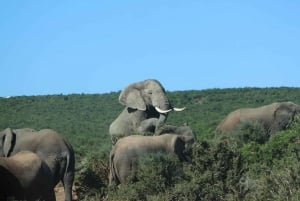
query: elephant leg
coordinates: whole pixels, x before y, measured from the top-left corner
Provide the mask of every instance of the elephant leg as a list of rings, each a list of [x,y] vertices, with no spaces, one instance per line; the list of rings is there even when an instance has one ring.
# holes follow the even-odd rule
[[[43,198],[43,200],[48,201],[55,201],[56,199],[54,189],[51,189],[49,193],[47,193],[49,194],[44,197],[46,198]]]
[[[37,200],[48,201],[56,201],[55,193],[53,188],[51,187],[53,186],[43,186],[46,188],[40,190],[38,193],[42,194],[40,195],[36,195],[34,191],[32,189],[25,193],[24,199],[15,199],[18,200],[24,200],[33,201]],[[38,188],[40,188],[39,186]]]
[[[72,185],[74,181],[74,173],[70,172],[67,172],[64,177],[62,182],[64,187],[65,195],[65,200],[68,201],[72,201]]]
[[[156,118],[150,118],[148,119],[147,119],[141,122],[140,125],[137,129],[138,132],[141,133],[150,133],[148,132],[154,133],[156,128],[156,123],[157,125],[158,119]]]

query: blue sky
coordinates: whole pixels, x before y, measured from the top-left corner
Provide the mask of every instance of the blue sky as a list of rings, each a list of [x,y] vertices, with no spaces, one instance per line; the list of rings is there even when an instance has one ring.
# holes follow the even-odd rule
[[[49,94],[94,93],[107,93],[121,90],[128,84],[150,78],[158,79],[168,91],[219,88],[254,87],[277,87],[281,86],[300,87],[300,1],[295,0],[281,1],[274,0],[254,1],[199,1],[154,0],[148,1],[136,1],[60,0],[15,0],[15,1],[0,1],[0,96],[41,95]]]

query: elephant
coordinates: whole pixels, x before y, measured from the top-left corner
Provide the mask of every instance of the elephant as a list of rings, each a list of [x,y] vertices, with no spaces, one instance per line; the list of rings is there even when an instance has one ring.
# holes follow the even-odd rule
[[[21,200],[34,201],[38,200],[51,201],[55,201],[55,195],[52,182],[51,184],[51,172],[49,168],[43,160],[36,154],[32,152],[28,151],[22,151],[10,157],[0,157],[0,200]]]
[[[169,112],[174,111],[182,111],[186,108],[177,108],[172,106],[169,100],[166,95],[165,89],[163,87],[160,82],[154,79],[148,79],[146,80],[131,84],[123,89],[119,96],[119,102],[126,106],[116,119],[111,123],[109,129],[109,133],[112,138],[115,137],[125,136],[129,134],[148,133],[154,133],[162,124],[166,122],[167,118]]]
[[[292,102],[277,102],[270,104],[255,108],[244,108],[238,109],[232,112],[226,117],[221,122],[216,129],[216,134],[225,133],[229,133],[234,131],[243,123],[248,121],[249,122],[258,123],[262,125],[269,135],[271,135],[279,131],[283,130],[287,128],[289,123],[295,116],[295,115],[300,113],[300,106]]]
[[[136,180],[135,176],[137,171],[139,158],[149,153],[157,153],[159,152],[169,154],[177,155],[180,161],[189,161],[187,154],[185,149],[187,144],[193,144],[196,140],[194,135],[181,135],[169,133],[165,133],[157,136],[130,135],[119,139],[112,149],[110,153],[110,162],[109,185],[115,185],[124,184],[132,182]]]
[[[195,140],[196,138],[194,132],[190,126],[186,125],[186,124],[182,126],[178,126],[170,125],[164,124],[166,125],[161,126],[154,135],[160,135],[165,133],[169,133],[181,135],[186,136],[193,136]]]
[[[18,152],[27,150],[37,154],[47,165],[49,167],[51,174],[51,180],[53,187],[60,181],[64,184],[65,197],[66,201],[72,201],[72,186],[74,181],[75,167],[75,157],[73,149],[70,143],[56,132],[50,129],[45,129],[38,131],[29,128],[17,129],[6,128],[6,129],[0,132],[0,156],[10,157],[18,153]]]

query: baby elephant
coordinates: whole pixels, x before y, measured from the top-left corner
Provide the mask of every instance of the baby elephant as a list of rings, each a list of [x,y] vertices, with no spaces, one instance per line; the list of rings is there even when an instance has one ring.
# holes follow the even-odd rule
[[[40,159],[38,155],[29,151],[22,151],[11,157],[0,157],[0,200],[22,200],[31,201],[40,200],[51,201],[55,201],[55,195],[51,178],[51,173],[47,165]]]
[[[124,183],[130,182],[134,179],[137,169],[137,162],[140,157],[145,154],[150,153],[155,153],[159,152],[173,154],[177,155],[180,160],[186,160],[186,156],[184,153],[186,143],[193,143],[195,140],[194,136],[186,136],[174,134],[164,134],[157,136],[149,136],[133,135],[129,136],[119,139],[113,148],[110,154],[110,164],[109,183],[110,185],[114,184],[116,185]]]

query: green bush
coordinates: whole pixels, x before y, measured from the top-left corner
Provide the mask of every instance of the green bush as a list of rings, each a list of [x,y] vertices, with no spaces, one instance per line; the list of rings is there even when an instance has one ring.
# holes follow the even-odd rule
[[[240,149],[245,162],[244,165],[249,168],[247,175],[252,184],[250,192],[246,195],[245,201],[256,200],[300,200],[300,165],[299,161],[300,135],[300,119],[298,115],[291,124],[290,129],[279,132],[271,136],[269,140],[265,144],[251,143],[247,144]]]
[[[258,143],[261,144],[265,143],[269,138],[270,137],[268,133],[260,123],[256,122],[244,122],[241,126],[239,131],[241,132],[238,135],[239,140],[243,142],[244,143],[248,143],[253,141]]]
[[[248,143],[250,143],[254,142],[259,144],[263,144],[264,143],[268,140],[270,136],[266,130],[260,123],[256,122],[247,121],[245,122],[244,122],[235,129],[233,131],[216,135],[217,139],[222,139],[223,137],[228,138],[233,138],[236,144],[240,147]]]
[[[270,166],[274,164],[278,164],[278,161],[287,160],[291,158],[295,157],[295,153],[298,154],[298,148],[300,148],[299,144],[300,140],[300,119],[298,115],[291,124],[290,129],[273,134],[267,142],[263,144],[260,144],[256,142],[252,142],[244,145],[240,150],[243,156],[244,160],[248,164],[257,164],[255,163],[264,164]]]
[[[51,128],[57,131],[70,141],[74,148],[76,157],[76,165],[85,164],[85,168],[76,173],[76,183],[80,185],[80,200],[111,200],[107,197],[119,200],[226,200],[298,200],[299,182],[300,139],[300,122],[298,117],[292,122],[288,129],[271,136],[264,135],[259,126],[248,124],[234,137],[214,140],[214,131],[218,124],[229,112],[242,107],[256,107],[280,101],[292,101],[299,104],[300,96],[300,88],[282,87],[278,88],[246,88],[197,90],[166,92],[172,103],[178,107],[186,106],[186,111],[170,113],[167,124],[178,125],[188,124],[194,131],[200,141],[192,151],[194,156],[192,164],[175,162],[171,159],[161,159],[160,165],[153,169],[153,173],[146,167],[139,173],[139,177],[146,181],[124,187],[116,188],[107,188],[108,154],[111,148],[111,141],[108,130],[110,124],[125,107],[118,102],[119,91],[105,94],[79,94],[35,96],[23,96],[7,98],[0,98],[0,124],[1,130],[7,127],[15,128],[28,127],[36,129]],[[150,159],[150,164],[154,163],[154,159]]]
[[[238,182],[242,177],[245,171],[242,168],[242,161],[239,153],[237,152],[236,147],[231,146],[230,140],[223,139],[222,141],[215,143],[209,143],[205,141],[196,144],[193,149],[193,163],[189,167],[186,173],[191,179],[188,184],[190,190],[186,190],[186,184],[180,191],[178,187],[176,190],[176,199],[182,199],[189,198],[189,200],[238,200],[244,196],[244,192],[240,191],[241,187]],[[184,186],[178,184],[182,187]]]
[[[107,193],[108,180],[109,168],[109,164],[108,159],[101,159],[96,155],[91,154],[86,157],[81,163],[79,169],[81,169],[76,172],[75,184],[78,188],[77,187],[77,192],[79,200],[93,200],[103,198]]]
[[[258,179],[252,180],[251,191],[245,197],[244,201],[259,201],[263,200],[272,201],[278,201],[287,200],[296,201],[300,200],[300,165],[296,162],[295,164],[289,165],[284,168],[276,169],[278,168],[266,169],[263,175],[260,175]]]
[[[156,197],[158,193],[163,193],[174,186],[174,184],[184,176],[182,168],[182,163],[180,163],[177,157],[168,155],[161,153],[156,153],[154,154],[148,154],[141,158],[138,163],[138,169],[136,177],[137,181],[133,183],[126,185],[120,185],[120,188],[111,188],[108,194],[109,200],[133,200],[131,201],[140,200],[148,200],[152,197]]]
[[[248,191],[239,181],[243,178],[245,171],[242,167],[242,161],[240,155],[237,151],[236,147],[232,147],[229,140],[224,140],[217,143],[210,143],[206,141],[202,141],[195,144],[192,149],[192,163],[181,162],[175,157],[168,156],[161,154],[148,155],[141,160],[139,164],[139,170],[137,174],[137,182],[127,185],[123,185],[119,188],[113,188],[108,193],[108,200],[154,200],[158,201],[163,200],[217,200],[239,200],[243,198]]]

